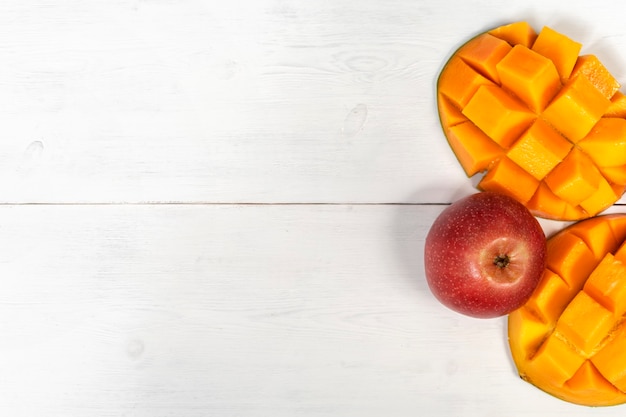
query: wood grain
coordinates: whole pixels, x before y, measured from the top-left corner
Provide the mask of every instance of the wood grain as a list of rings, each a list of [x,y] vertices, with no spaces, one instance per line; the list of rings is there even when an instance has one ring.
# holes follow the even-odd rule
[[[156,205],[86,206],[30,205],[0,207],[0,244],[3,290],[0,294],[1,340],[0,412],[24,416],[46,410],[46,415],[116,416],[295,415],[412,415],[423,412],[441,416],[482,409],[504,414],[514,398],[521,410],[562,410],[564,406],[518,381],[507,353],[504,321],[466,319],[441,307],[430,294],[423,279],[422,244],[429,225],[443,206],[326,206]]]
[[[505,411],[513,391],[519,401],[526,396],[548,407],[559,407],[527,387],[519,385],[507,356],[503,320],[475,321],[447,311],[430,296],[422,275],[423,239],[440,206],[186,206],[53,206],[0,206],[3,290],[0,294],[1,350],[0,410],[26,415],[45,409],[47,414],[170,416],[239,415],[413,415],[420,411],[444,415],[482,406],[480,402],[490,399],[489,409]]]
[[[373,0],[303,1],[266,0],[234,2],[198,0],[7,0],[0,3],[0,271],[0,414],[10,416],[82,417],[433,416],[527,417],[541,415],[612,416],[616,409],[587,410],[557,401],[518,380],[508,355],[504,320],[475,321],[447,311],[432,298],[424,282],[421,257],[425,233],[444,205],[474,191],[445,142],[435,112],[434,87],[437,74],[451,51],[470,35],[507,21],[526,19],[537,27],[548,24],[573,36],[600,57],[619,79],[626,79],[621,47],[626,40],[620,2],[604,0],[589,5],[553,0],[520,2]],[[547,235],[565,226],[560,222],[541,221]]]
[[[487,2],[453,2],[445,9],[436,1],[358,1],[318,2],[266,0],[218,4],[211,1],[92,0],[88,1],[5,1],[0,9],[0,109],[3,113],[3,139],[0,143],[0,201],[10,203],[35,202],[59,203],[216,202],[448,203],[472,191],[472,183],[464,175],[442,135],[435,108],[434,87],[438,71],[453,50],[473,34],[509,19],[527,19],[538,27],[548,23],[576,38],[601,56],[619,77],[626,65],[616,48],[624,38],[621,22],[603,1],[571,19],[553,17],[548,10],[561,10],[558,2],[530,2],[546,12],[541,14],[530,5],[511,4],[503,15]]]

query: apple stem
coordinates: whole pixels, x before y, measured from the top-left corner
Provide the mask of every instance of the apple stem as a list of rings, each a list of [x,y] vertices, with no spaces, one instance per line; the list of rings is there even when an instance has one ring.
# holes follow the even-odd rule
[[[495,257],[493,262],[497,267],[502,268],[506,268],[510,262],[510,258],[506,255],[499,255]]]

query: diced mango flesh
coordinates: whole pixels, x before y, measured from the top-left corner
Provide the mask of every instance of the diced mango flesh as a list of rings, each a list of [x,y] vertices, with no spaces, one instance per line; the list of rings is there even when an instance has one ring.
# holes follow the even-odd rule
[[[626,325],[622,325],[615,333],[614,337],[608,341],[605,347],[590,359],[601,374],[616,387],[622,392],[626,392]]]
[[[568,390],[581,397],[598,397],[602,394],[602,401],[610,403],[613,399],[618,399],[624,395],[605,378],[589,360],[586,360],[569,380],[565,384]]]
[[[557,220],[580,220],[597,215],[620,199],[626,184],[626,96],[619,91],[620,84],[594,54],[579,55],[581,44],[546,26],[537,34],[527,22],[515,22],[495,28],[477,36],[458,49],[443,68],[437,83],[438,109],[444,132],[467,176],[482,175],[484,179],[477,182],[479,190],[500,190],[512,195],[527,206],[536,216]],[[511,161],[535,180],[510,174],[520,171],[510,167]],[[467,126],[451,128],[466,123],[473,124],[482,135]]]
[[[621,166],[609,167],[598,167],[603,176],[611,183],[621,185],[626,185],[626,164]]]
[[[601,176],[600,172],[587,155],[575,148],[574,148],[552,172],[547,176],[545,181],[549,188],[559,197],[565,201],[573,205],[577,205],[589,197],[597,190]]]
[[[465,116],[502,147],[507,148],[527,129],[534,120],[536,116],[526,106],[497,86],[485,85],[479,87],[462,111]],[[484,110],[489,108],[489,112]]]
[[[577,143],[577,146],[591,158],[598,167],[610,167],[626,165],[626,119],[620,118],[601,118],[592,129],[582,140]]]
[[[596,266],[599,261],[582,238],[573,233],[565,233],[556,235],[547,241],[547,247],[550,255],[546,261],[547,268],[557,274],[567,283],[569,287],[577,291],[581,289],[586,279]]]
[[[526,171],[532,175],[538,180],[541,180],[568,155],[572,147],[572,143],[568,141],[543,120],[537,119],[529,129],[524,133],[521,136],[509,150],[506,155]]]
[[[447,136],[449,144],[453,150],[466,174],[470,176],[476,173],[487,169],[491,163],[502,155],[504,151],[501,147],[494,142],[477,127],[472,123],[468,121],[449,127]]]
[[[547,268],[542,278],[535,291],[526,304],[526,309],[531,312],[544,323],[555,323],[569,302],[577,293],[576,289],[573,289],[558,275]]]
[[[585,357],[581,355],[571,346],[566,342],[557,336],[556,333],[552,333],[542,344],[535,355],[529,362],[529,368],[539,374],[538,381],[542,381],[559,386],[563,386],[576,372],[580,366],[584,363]]]
[[[478,185],[478,188],[484,191],[492,191],[508,195],[521,202],[527,202],[534,194],[540,182],[504,155],[496,163],[482,179]]]
[[[625,242],[620,245],[620,246],[614,253],[615,260],[622,262],[622,263],[626,264],[626,242]]]
[[[578,237],[584,241],[584,242],[593,254],[596,261],[600,261],[609,252],[614,253],[618,248],[619,243],[611,223],[604,221],[604,217],[596,217],[598,218],[589,219],[585,225],[585,227],[573,228],[570,234]]]
[[[534,195],[526,204],[527,207],[534,215],[555,220],[581,218],[585,218],[586,212],[579,206],[574,206],[566,202],[555,195],[546,184],[544,181],[541,181]]]
[[[610,311],[617,317],[623,316],[626,312],[626,264],[616,259],[612,253],[608,252],[600,263],[588,278],[584,286],[584,292],[588,294]]]
[[[602,93],[595,88],[588,79],[582,76],[577,76],[566,83],[542,114],[543,117],[570,140],[575,143],[586,136],[609,108],[611,103]]]
[[[483,33],[475,38],[458,50],[457,55],[478,72],[487,78],[497,83],[500,81],[496,66],[509,52],[512,48],[510,44],[505,41],[487,33]]]
[[[574,345],[574,347],[586,357],[590,357],[596,350],[600,343],[607,335],[615,323],[613,314],[584,291],[580,291],[567,306],[561,315],[557,323],[556,332]]]
[[[553,62],[547,58],[522,45],[516,45],[495,65],[499,78],[500,84],[518,97],[535,113],[540,113],[561,88],[559,75]]]
[[[520,21],[501,26],[493,29],[487,32],[494,36],[504,40],[510,44],[515,45],[519,44],[528,47],[532,46],[537,37],[535,30],[525,21]]]
[[[619,89],[621,85],[595,55],[583,55],[578,57],[576,63],[572,72],[572,76],[582,75],[588,79],[607,99],[611,99]]]
[[[535,315],[535,313],[526,308],[520,308],[510,313],[508,320],[508,328],[509,332],[516,335],[516,343],[511,345],[511,349],[516,351],[513,354],[514,357],[522,357],[526,360],[534,355],[545,339],[550,333],[549,329],[541,319]]]
[[[572,224],[548,239],[547,270],[536,290],[524,306],[509,315],[509,343],[514,361],[522,378],[548,393],[569,402],[591,406],[604,406],[626,403],[626,214],[615,214],[595,217]]]
[[[626,96],[621,91],[617,91],[610,99],[611,103],[604,115],[604,117],[613,117],[626,118]]]
[[[579,204],[586,212],[601,212],[608,208],[623,194],[623,190],[615,186],[612,186],[604,177],[600,176],[597,188],[592,195],[583,200]]]
[[[533,44],[532,49],[537,52],[553,61],[561,78],[565,79],[569,78],[575,65],[582,46],[581,44],[554,30],[548,27],[543,27],[539,33],[537,38]]]
[[[460,107],[464,107],[474,94],[479,86],[486,84],[489,85],[493,83],[473,69],[464,61],[459,56],[453,56],[446,66],[447,71],[442,72],[439,81],[438,92],[444,95],[456,105]]]
[[[442,126],[451,127],[469,120],[462,114],[460,109],[449,99],[440,93],[438,97],[438,101],[437,104]]]

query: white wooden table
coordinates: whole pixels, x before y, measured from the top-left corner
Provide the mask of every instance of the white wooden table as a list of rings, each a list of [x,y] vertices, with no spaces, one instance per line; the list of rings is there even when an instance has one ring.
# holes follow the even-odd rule
[[[424,282],[422,256],[424,236],[433,220],[448,203],[474,191],[442,136],[435,109],[435,77],[454,48],[475,33],[510,21],[527,20],[537,28],[548,25],[580,41],[626,83],[626,28],[621,1],[534,0],[525,2],[444,0],[249,0],[245,1],[155,0],[3,0],[0,9],[0,415],[61,417],[410,416],[607,416],[626,412],[623,408],[593,409],[569,405],[545,394],[518,379],[507,350],[505,319],[476,320],[448,311],[434,300]],[[565,225],[542,220],[547,235]]]

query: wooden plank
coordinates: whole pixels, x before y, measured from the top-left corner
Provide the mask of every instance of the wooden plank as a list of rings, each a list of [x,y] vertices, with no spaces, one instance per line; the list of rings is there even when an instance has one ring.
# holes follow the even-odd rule
[[[4,415],[89,416],[199,416],[440,415],[505,415],[514,404],[517,416],[567,411],[572,416],[585,415],[521,382],[515,374],[507,352],[504,320],[474,320],[450,312],[435,301],[424,282],[422,256],[424,237],[441,206],[319,206],[161,205],[79,206],[0,206],[0,266],[2,270],[0,361],[0,411]]]
[[[471,192],[471,182],[464,176],[441,133],[435,109],[434,86],[437,73],[453,49],[474,33],[511,19],[528,18],[536,25],[553,24],[598,51],[618,76],[626,62],[607,51],[618,51],[625,27],[608,5],[596,5],[580,17],[580,27],[553,18],[569,7],[557,2],[539,2],[542,16],[529,15],[527,4],[508,5],[505,11],[483,4],[461,2],[445,7],[434,1],[395,1],[285,2],[269,0],[239,2],[97,0],[60,2],[6,1],[0,7],[0,110],[3,114],[0,147],[0,202],[8,202],[244,202],[386,202],[445,203]],[[587,21],[600,31],[579,30]]]

